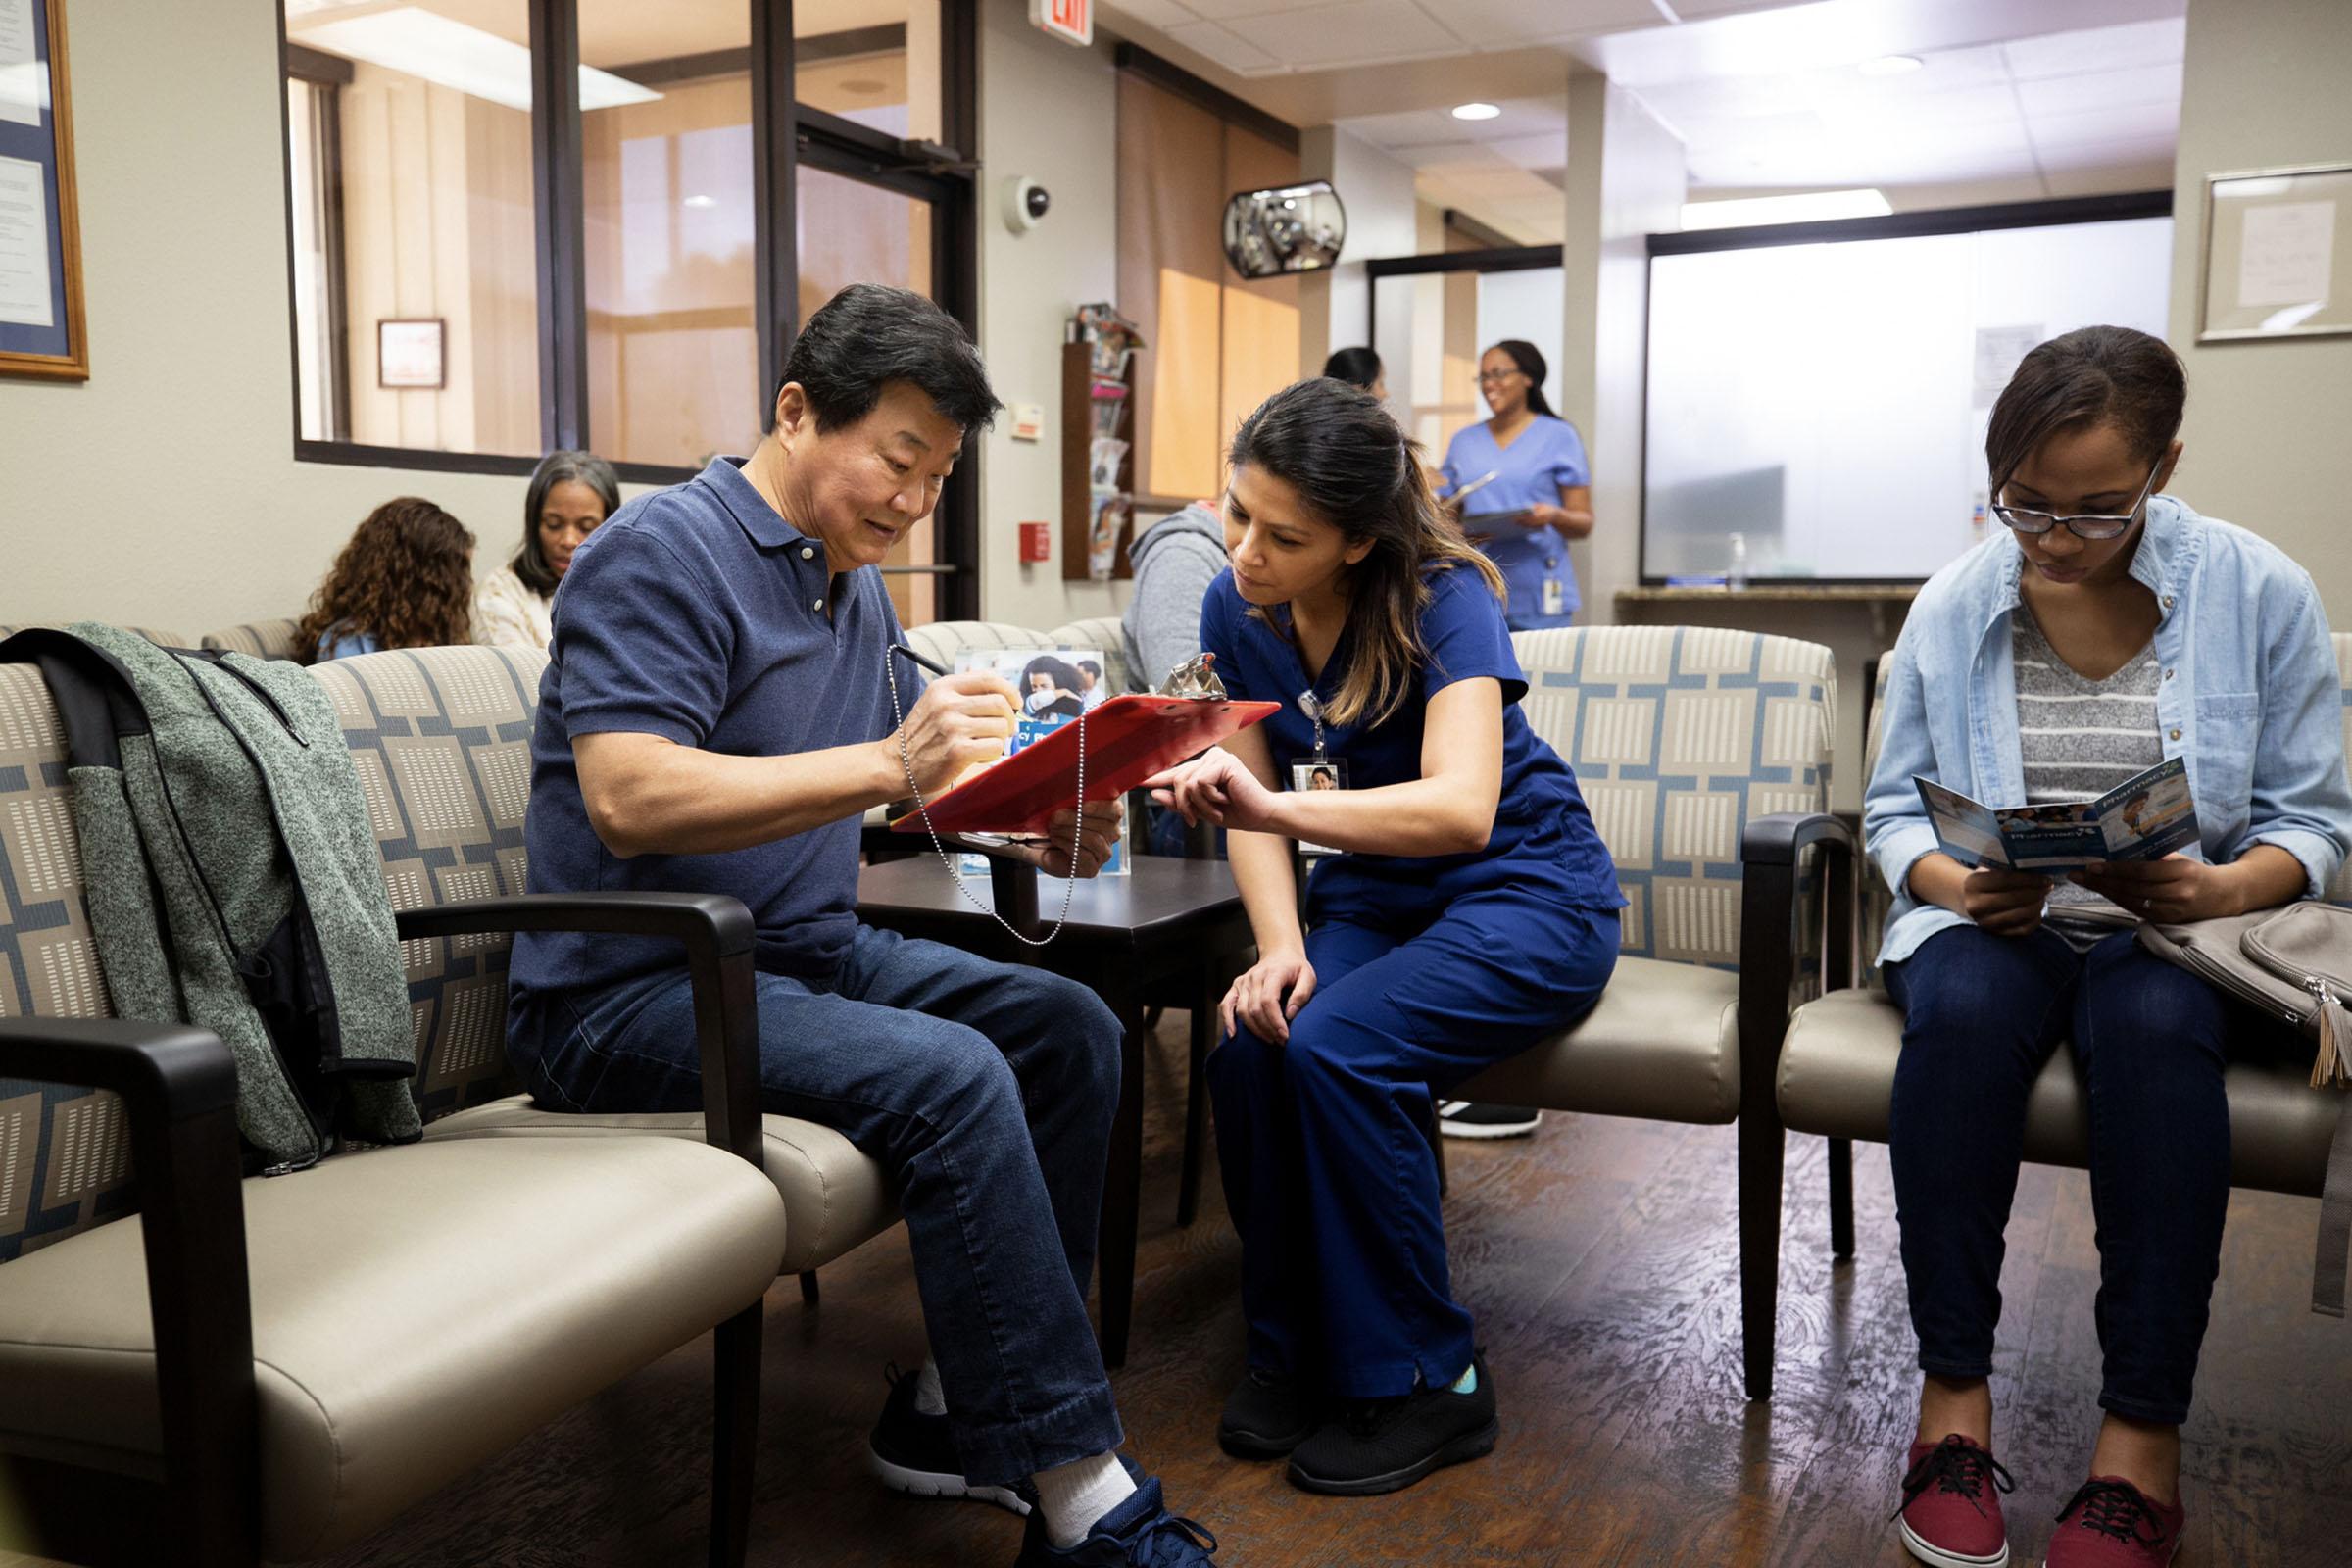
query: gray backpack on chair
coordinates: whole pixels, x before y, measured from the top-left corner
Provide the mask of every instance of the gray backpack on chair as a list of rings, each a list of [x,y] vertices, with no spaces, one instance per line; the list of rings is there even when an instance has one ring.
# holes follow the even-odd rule
[[[345,1137],[374,1143],[412,1142],[421,1131],[409,1084],[416,1071],[408,1003],[392,912],[373,850],[368,809],[330,703],[301,667],[237,655],[165,649],[117,628],[82,622],[69,631],[29,630],[0,643],[0,657],[38,663],[67,729],[70,793],[93,935],[109,996],[118,1016],[192,1023],[220,1034],[237,1062],[237,1117],[255,1167],[288,1171],[314,1163]]]

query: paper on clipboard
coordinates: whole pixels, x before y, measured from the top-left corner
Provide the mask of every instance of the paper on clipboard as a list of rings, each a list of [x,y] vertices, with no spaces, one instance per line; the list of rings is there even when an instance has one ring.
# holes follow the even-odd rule
[[[929,826],[941,833],[1043,834],[1055,814],[1077,801],[1081,734],[1085,745],[1085,791],[1089,800],[1109,800],[1279,710],[1277,703],[1134,695],[1110,698],[1086,713],[1083,723],[1065,722],[1004,760],[962,780],[928,803]],[[891,821],[895,832],[925,832],[925,811],[914,809]]]

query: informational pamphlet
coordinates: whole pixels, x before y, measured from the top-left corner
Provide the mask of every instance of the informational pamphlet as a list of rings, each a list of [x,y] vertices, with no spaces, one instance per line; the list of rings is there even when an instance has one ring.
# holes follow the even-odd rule
[[[1090,648],[1057,648],[1049,650],[967,649],[956,654],[955,671],[991,670],[1012,686],[1021,699],[1020,710],[1004,755],[1009,757],[1101,704],[1110,694],[1105,683],[1103,651]],[[1099,874],[1123,875],[1129,870],[1125,833]],[[985,857],[972,856],[967,870],[986,871]]]
[[[2066,870],[2108,861],[2157,858],[2199,841],[2199,829],[2182,760],[2167,760],[2094,799],[1994,808],[1921,776],[1914,780],[1943,852],[1970,867],[1991,865],[2031,871]]]

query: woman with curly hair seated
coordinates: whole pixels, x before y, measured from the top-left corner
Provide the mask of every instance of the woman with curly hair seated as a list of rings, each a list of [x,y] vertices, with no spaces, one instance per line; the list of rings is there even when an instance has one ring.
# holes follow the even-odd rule
[[[467,644],[470,640],[473,535],[458,520],[429,501],[408,496],[384,503],[368,515],[342,550],[300,623],[295,643],[318,662],[385,649]]]

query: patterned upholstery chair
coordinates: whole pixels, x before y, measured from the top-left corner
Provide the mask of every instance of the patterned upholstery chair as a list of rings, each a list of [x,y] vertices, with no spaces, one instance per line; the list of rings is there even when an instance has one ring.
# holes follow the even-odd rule
[[[1777,1071],[1779,1106],[1788,1128],[1842,1140],[1886,1141],[1893,1075],[1901,1047],[1902,1013],[1876,984],[1834,990],[1796,1009],[1789,1021]],[[2324,1191],[2331,1138],[2345,1106],[2340,1096],[2313,1091],[2306,1064],[2236,1061],[2225,1070],[2231,1135],[2232,1181],[2240,1187],[2317,1197]],[[2041,1163],[2083,1168],[2088,1158],[2087,1105],[2069,1050],[2059,1049],[2036,1079],[2028,1103],[2024,1157]],[[1868,874],[1863,939],[1874,948],[1891,897],[1875,873]],[[2333,638],[2342,679],[2347,750],[2352,750],[2352,633]],[[2352,906],[2352,861],[2328,891],[2330,902]],[[1884,703],[1874,701],[1865,767],[1875,766]],[[1842,1223],[1851,1247],[1850,1191],[1832,1198],[1848,1205]],[[1891,661],[1881,661],[1879,696]]]
[[[349,658],[312,668],[336,704],[369,808],[395,908],[457,904],[524,891],[523,818],[529,792],[529,740],[545,653],[517,648],[456,648]],[[450,943],[410,944],[407,949],[427,1143],[610,1137],[632,1142],[649,1133],[692,1143],[705,1137],[702,1114],[598,1115],[542,1110],[523,1092],[504,1053],[508,936],[494,932]],[[781,1269],[810,1271],[896,1224],[899,1210],[877,1165],[832,1128],[782,1116],[761,1118],[764,1169],[783,1197],[788,1220]]]
[[[953,670],[957,655],[969,649],[1050,649],[1059,645],[1054,637],[1015,624],[970,620],[949,620],[931,622],[906,630],[906,646]]]
[[[1628,897],[1620,962],[1596,1009],[1567,1032],[1476,1077],[1458,1092],[1474,1100],[1700,1124],[1739,1123],[1740,1244],[1746,1390],[1752,1398],[1770,1395],[1784,1137],[1771,1096],[1771,1065],[1795,991],[1811,986],[1813,962],[1798,959],[1832,909],[1797,873],[1802,851],[1821,842],[1850,850],[1850,842],[1827,815],[1836,694],[1832,652],[1814,644],[1740,631],[1684,627],[1603,627],[1518,633],[1513,640],[1531,687],[1522,706],[1533,727],[1570,762]],[[1833,882],[1847,884],[1851,859],[1832,859]]]
[[[34,665],[0,662],[0,1552],[190,1565],[299,1560],[336,1551],[617,1378],[718,1327],[711,1561],[740,1563],[746,1543],[762,1298],[785,1247],[785,1212],[758,1167],[750,1099],[727,1100],[725,1084],[749,1080],[749,919],[732,901],[680,899],[590,912],[587,901],[520,901],[518,826],[536,662],[487,649],[371,655],[319,672],[354,738],[403,933],[426,1113],[458,1104],[498,1054],[484,1030],[502,1013],[504,932],[526,923],[686,933],[709,981],[713,1049],[722,1136],[709,1145],[665,1136],[532,1142],[448,1139],[347,1152],[284,1179],[241,1178],[229,1054],[207,1031],[113,1019],[91,940],[58,715]],[[134,1205],[142,1224],[107,1223]]]
[[[264,660],[298,660],[303,656],[296,637],[299,621],[293,617],[233,626],[205,634],[199,646],[207,650],[243,653]]]
[[[126,626],[122,629],[131,631],[162,647],[178,648],[192,648],[200,646],[176,631],[143,626]],[[42,627],[64,628],[68,622],[27,622],[15,625],[0,625],[0,641],[18,631]]]

